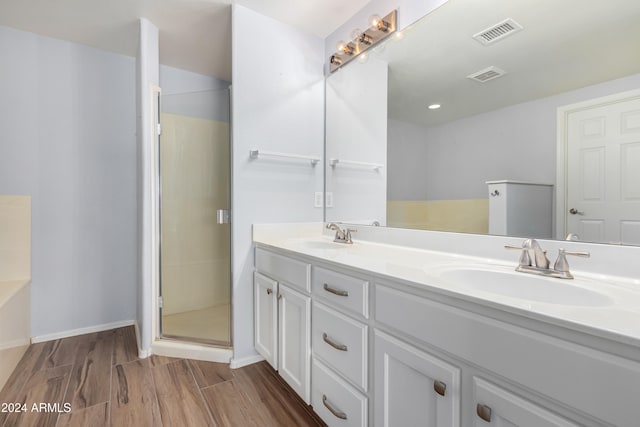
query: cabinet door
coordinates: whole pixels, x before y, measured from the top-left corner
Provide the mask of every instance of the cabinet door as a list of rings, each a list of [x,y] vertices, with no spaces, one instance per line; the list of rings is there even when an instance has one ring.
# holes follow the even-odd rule
[[[278,351],[278,360],[279,374],[297,393],[306,403],[310,404],[310,297],[301,294],[284,285],[279,284],[278,297],[279,342]]]
[[[277,308],[277,301],[278,283],[271,279],[256,272],[254,276],[254,291],[255,311],[254,315],[255,329],[255,345],[256,351],[261,354],[274,369],[278,369],[278,360],[277,353],[278,349],[277,324],[278,319]]]
[[[447,427],[460,425],[460,369],[379,331],[376,331],[374,344],[375,362],[374,382],[375,386],[375,426],[379,427],[412,426]]]
[[[476,410],[476,414],[474,426],[479,427],[499,426],[504,427],[578,427],[578,425],[552,413],[531,402],[513,394],[493,384],[479,378],[474,377],[474,391]]]

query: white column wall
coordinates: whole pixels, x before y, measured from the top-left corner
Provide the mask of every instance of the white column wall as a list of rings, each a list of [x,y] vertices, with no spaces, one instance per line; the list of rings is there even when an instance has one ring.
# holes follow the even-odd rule
[[[154,228],[156,214],[154,208],[156,202],[152,190],[152,184],[156,171],[154,163],[154,151],[155,135],[153,131],[152,124],[154,113],[151,101],[152,85],[159,85],[159,55],[158,28],[146,19],[140,18],[140,38],[137,62],[137,153],[138,249],[138,276],[137,311],[138,343],[140,355],[144,357],[148,354],[153,336],[152,314],[154,287],[153,279],[157,266],[156,242]]]
[[[322,208],[314,208],[314,192],[323,191],[322,162],[312,168],[309,162],[262,158],[251,160],[248,153],[251,148],[304,155],[323,156],[324,99],[323,58],[324,40],[234,4],[233,13],[232,141],[233,147],[232,242],[233,286],[233,340],[234,354],[233,367],[255,360],[253,324],[253,281],[252,274],[254,262],[251,228],[252,223],[311,221],[323,221]]]

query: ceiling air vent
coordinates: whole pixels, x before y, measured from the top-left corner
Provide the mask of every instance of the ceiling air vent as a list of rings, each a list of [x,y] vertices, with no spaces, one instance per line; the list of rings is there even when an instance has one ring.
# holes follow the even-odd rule
[[[483,83],[496,78],[503,76],[506,72],[494,66],[489,67],[481,70],[471,74],[466,77],[482,83]]]
[[[474,35],[473,38],[484,45],[492,44],[523,29],[523,27],[512,19],[509,18]]]

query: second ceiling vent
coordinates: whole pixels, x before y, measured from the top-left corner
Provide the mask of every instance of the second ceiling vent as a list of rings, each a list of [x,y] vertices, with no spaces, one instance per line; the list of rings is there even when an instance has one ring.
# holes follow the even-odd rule
[[[473,38],[484,45],[490,45],[511,35],[523,29],[523,27],[511,18],[509,18],[484,30],[474,35]]]

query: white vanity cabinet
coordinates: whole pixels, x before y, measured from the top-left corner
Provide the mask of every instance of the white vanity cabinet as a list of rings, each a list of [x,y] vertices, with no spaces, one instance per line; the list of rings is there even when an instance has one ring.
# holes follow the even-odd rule
[[[603,334],[590,334],[585,328],[573,328],[555,320],[522,315],[469,299],[434,292],[427,286],[336,264],[328,260],[302,254],[287,256],[258,247],[256,255],[256,350],[268,360],[329,426],[364,426],[505,427],[640,427],[640,358],[636,346]],[[274,332],[274,323],[278,325],[279,333]]]
[[[488,379],[499,378],[509,384],[501,393],[498,387],[488,387],[487,383],[477,379],[461,384],[461,391],[473,399],[462,406],[463,426],[487,425],[478,406],[491,408],[491,419],[509,421],[505,424],[492,423],[496,425],[535,427],[545,425],[636,426],[640,417],[638,402],[640,394],[640,363],[582,345],[459,308],[392,287],[375,285],[375,327],[396,331],[417,346],[429,346],[449,355],[468,372],[473,372],[475,377]]]
[[[254,309],[255,349],[278,371],[280,375],[306,403],[310,404],[310,386],[311,382],[310,351],[311,304],[310,291],[310,264],[257,248],[256,253],[256,271],[254,277]]]

